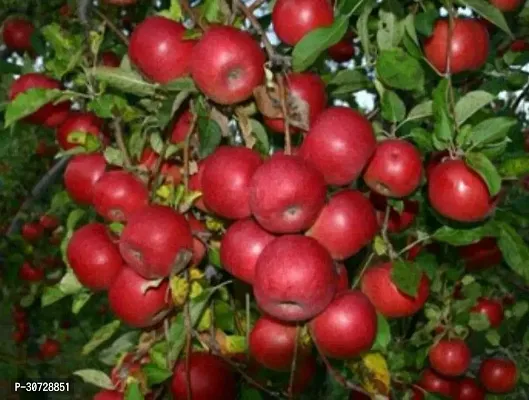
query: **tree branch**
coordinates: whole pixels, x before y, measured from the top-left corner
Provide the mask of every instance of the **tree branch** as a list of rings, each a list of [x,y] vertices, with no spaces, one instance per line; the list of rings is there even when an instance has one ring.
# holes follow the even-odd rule
[[[128,168],[132,167],[132,162],[124,140],[122,127],[121,126],[121,118],[114,118],[112,123],[113,125],[116,142],[123,156],[124,162],[124,166]]]
[[[115,26],[111,20],[104,14],[94,7],[94,11],[109,27],[121,40],[127,47],[129,44],[129,40],[127,36]]]
[[[198,18],[194,11],[190,5],[189,0],[180,0],[180,4],[183,10],[188,14],[194,25],[199,27],[202,31],[206,30],[208,26],[201,20],[200,15]]]
[[[284,82],[283,76],[281,74],[277,74],[276,79],[278,83],[278,87],[281,107],[283,115],[284,121],[285,133],[285,154],[290,155],[292,151],[291,144],[290,123],[289,112],[287,102],[288,94],[288,90]]]

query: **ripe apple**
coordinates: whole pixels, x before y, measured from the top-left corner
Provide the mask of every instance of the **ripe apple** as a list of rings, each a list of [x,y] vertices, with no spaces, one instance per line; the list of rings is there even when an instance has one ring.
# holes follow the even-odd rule
[[[419,212],[419,203],[416,201],[405,199],[404,198],[403,203],[404,206],[402,212],[400,212],[394,208],[390,207],[388,222],[388,232],[393,233],[399,233],[404,231],[410,227],[414,222]],[[384,223],[387,203],[387,198],[375,192],[371,192],[369,199],[375,208],[378,222],[380,227],[382,227]]]
[[[152,16],[147,18],[136,27],[131,36],[128,53],[131,61],[145,76],[155,82],[164,84],[188,74],[189,70],[190,56],[195,44],[194,40],[185,40],[184,37],[186,30],[183,25],[173,20],[159,16]]]
[[[212,26],[204,34],[193,50],[190,59],[190,66],[191,74],[198,88],[214,102],[225,105],[235,104],[246,100],[252,96],[253,90],[264,81],[264,64],[266,60],[264,53],[257,42],[252,38],[250,34],[230,26]]]
[[[103,51],[101,54],[100,61],[102,66],[109,67],[117,68],[120,67],[121,61],[117,54],[111,51]]]
[[[441,394],[450,398],[452,393],[454,389],[457,385],[457,381],[452,378],[448,378],[437,374],[432,370],[428,368],[424,370],[418,383],[418,385],[428,392]]]
[[[26,337],[26,334],[22,332],[18,331],[14,331],[12,334],[12,340],[17,344],[19,344],[25,341]]]
[[[14,17],[8,19],[4,22],[2,31],[3,35],[3,42],[9,50],[18,51],[22,53],[27,51],[28,52],[32,51],[31,37],[35,29],[34,25],[26,19]]]
[[[70,113],[64,122],[57,128],[56,135],[57,141],[63,150],[68,150],[73,148],[79,146],[79,143],[75,143],[71,141],[70,134],[75,133],[83,133],[94,136],[96,138],[103,144],[108,144],[109,140],[103,132],[102,130],[103,120],[98,117],[94,114],[90,112],[74,112],[70,112]]]
[[[301,321],[313,318],[325,309],[333,298],[336,290],[337,280],[336,270],[331,257],[325,248],[314,239],[300,235],[284,235],[269,243],[263,251],[257,261],[254,285],[254,293],[258,306],[271,316],[284,321]]]
[[[260,225],[267,230],[274,233],[295,233],[308,229],[314,222],[325,204],[326,192],[325,182],[320,172],[300,157],[281,154],[275,154],[256,170],[251,179],[249,190],[249,204],[253,215]]]
[[[193,115],[189,109],[184,110],[177,118],[172,130],[171,135],[171,142],[174,144],[178,144],[184,142],[186,138],[189,133],[189,130],[191,126]]]
[[[377,310],[383,315],[389,318],[407,317],[413,315],[421,309],[429,296],[429,280],[423,273],[417,293],[415,298],[404,293],[398,289],[391,279],[392,264],[388,262],[371,267],[364,274],[362,278],[361,287],[362,292],[369,298]]]
[[[490,3],[498,9],[503,12],[510,12],[514,11],[518,9],[522,3],[522,0],[490,0]]]
[[[59,354],[60,350],[60,343],[57,341],[53,339],[47,338],[39,347],[39,358],[46,360],[49,360],[54,358]]]
[[[494,199],[491,197],[487,186],[481,177],[461,160],[448,160],[435,167],[431,173],[429,180],[428,191],[428,195],[431,205],[437,212],[443,216],[456,221],[469,223],[482,221],[489,216],[494,209]]]
[[[51,128],[58,126],[67,118],[71,103],[67,101],[54,105],[51,103],[47,103],[32,114],[23,119],[24,121],[32,124],[45,126]],[[16,80],[12,84],[9,91],[9,100],[12,101],[20,94],[32,89],[61,89],[61,82],[40,73],[28,73],[21,76]]]
[[[359,176],[375,150],[376,142],[374,132],[369,120],[359,113],[346,107],[330,107],[321,113],[316,119],[302,145],[301,150],[302,156],[316,167],[324,176],[326,182],[331,185],[347,185],[351,183]]]
[[[94,396],[93,400],[123,400],[124,398],[124,394],[117,391],[107,390],[103,390],[99,392]]]
[[[235,222],[228,228],[221,242],[220,251],[220,259],[223,266],[229,273],[249,284],[253,284],[254,280],[256,264],[259,257],[264,249],[275,237],[261,228],[253,219],[249,218]]]
[[[53,230],[59,226],[60,222],[59,218],[53,215],[47,214],[45,214],[40,217],[39,222],[42,227],[49,230]]]
[[[123,265],[123,261],[120,255],[118,247],[111,241],[110,235],[104,224],[98,223],[91,223],[82,227],[74,232],[68,244],[66,255],[69,263],[80,283],[92,290],[103,290],[108,289],[113,280]]]
[[[520,52],[529,51],[529,43],[527,40],[521,39],[517,39],[519,40],[514,40],[510,45],[509,49],[514,52]]]
[[[149,281],[138,274],[130,268],[124,266],[119,272],[109,288],[108,295],[110,308],[117,317],[124,322],[129,325],[136,328],[145,328],[154,325],[163,319],[170,310],[170,300],[168,295],[167,297],[168,283],[165,279],[158,286],[154,286],[153,282]]]
[[[347,270],[344,264],[340,263],[335,263],[336,271],[338,278],[336,292],[337,294],[349,290],[349,275]]]
[[[197,239],[197,235],[204,234],[208,232],[206,225],[201,221],[197,219],[194,215],[190,214],[188,216],[189,227],[190,226],[193,237],[193,254],[192,263],[195,265],[199,265],[205,257],[207,250],[206,246],[203,241],[198,238]]]
[[[297,331],[296,325],[279,321],[265,315],[260,317],[254,326],[249,337],[249,349],[250,353],[254,359],[267,368],[278,371],[288,371],[291,367],[295,352]]]
[[[64,174],[64,184],[67,192],[73,200],[80,204],[92,204],[93,198],[93,189],[96,183],[103,175],[107,166],[106,161],[103,155],[96,153],[91,154],[80,154],[73,157],[69,162]]]
[[[337,260],[343,260],[355,254],[372,240],[378,231],[378,224],[374,208],[370,202],[361,192],[349,189],[345,189],[334,194],[328,203],[323,209],[314,224],[306,234],[314,238],[327,249],[333,258]]]
[[[93,204],[98,214],[110,221],[115,221],[122,222],[127,221],[130,215],[148,205],[149,199],[149,192],[144,183],[131,173],[123,170],[107,171],[96,183],[93,190]]]
[[[173,269],[181,251],[193,251],[193,239],[190,226],[186,218],[168,206],[152,205],[143,208],[130,216],[121,236],[119,245],[122,257],[132,269],[147,279],[154,279],[168,277]]]
[[[477,20],[471,19],[455,18],[451,41],[451,49],[450,72],[454,74],[466,71],[470,71],[479,69],[485,64],[488,57],[489,49],[489,35],[486,27]],[[432,34],[426,41],[424,45],[424,52],[428,61],[441,73],[445,73],[447,69],[447,57],[449,34],[449,22],[445,19],[439,19],[435,24]]]
[[[428,160],[425,164],[425,169],[426,177],[429,182],[431,175],[431,174],[435,168],[437,166],[450,158],[450,154],[448,150],[443,150],[445,151],[440,151],[432,152],[429,156]]]
[[[277,0],[274,6],[272,14],[273,29],[282,42],[292,46],[296,45],[304,36],[315,29],[331,25],[334,21],[333,8],[329,0]]]
[[[421,156],[416,147],[407,141],[396,139],[389,139],[378,144],[377,148],[364,173],[364,180],[368,186],[374,191],[384,196],[401,198],[411,195],[418,187],[422,177],[422,163]]]
[[[27,319],[27,314],[25,310],[20,305],[16,305],[14,306],[13,307],[12,314],[13,318],[16,322],[20,322],[28,320]]]
[[[327,102],[327,98],[325,85],[320,76],[314,73],[307,72],[305,73],[291,73],[286,76],[286,83],[290,96],[296,97],[304,102],[308,105],[308,114],[309,124],[311,125],[319,114],[324,110]],[[265,124],[273,131],[279,133],[284,133],[285,129],[284,118],[279,118],[275,119],[264,117]],[[291,126],[290,133],[297,133],[301,130]]]
[[[351,359],[370,349],[375,339],[377,332],[377,316],[375,308],[364,294],[357,290],[350,290],[338,294],[325,310],[310,322],[311,335],[320,350],[328,357],[340,359]]]
[[[35,154],[39,156],[40,157],[51,157],[55,155],[57,151],[57,147],[54,145],[48,145],[48,144],[45,139],[40,139],[37,144],[35,151]]]
[[[35,242],[42,237],[44,231],[44,227],[38,222],[29,222],[22,225],[21,232],[21,236],[28,242]]]
[[[235,376],[230,366],[223,360],[219,357],[211,354],[198,352],[194,352],[190,354],[189,366],[190,386],[193,400],[209,400],[213,399],[222,400],[231,400],[237,398],[237,384]],[[174,400],[188,400],[187,389],[186,359],[183,359],[176,364],[171,383],[171,390]]]
[[[442,339],[429,349],[429,360],[432,367],[438,372],[445,376],[453,376],[453,377],[461,375],[468,369],[471,361],[471,352],[465,341],[458,339]]]
[[[505,359],[486,359],[482,361],[479,370],[479,379],[487,391],[493,393],[507,393],[512,391],[516,386],[518,376],[518,372],[516,364],[513,361]]]
[[[328,54],[331,59],[336,62],[341,63],[349,61],[354,57],[355,53],[355,48],[353,42],[354,36],[352,32],[347,32],[344,36],[344,38],[334,45],[328,48],[327,51]]]
[[[228,146],[221,146],[214,151],[207,159],[201,182],[204,202],[207,208],[220,216],[231,219],[240,219],[249,217],[251,213],[249,201],[250,197],[250,183],[253,175],[262,162],[260,155],[256,152],[250,149],[244,147]]]
[[[458,381],[453,390],[452,395],[452,400],[485,400],[486,392],[474,379],[470,378],[464,378]]]
[[[19,270],[19,276],[22,280],[30,282],[38,282],[44,279],[45,274],[43,269],[39,267],[34,267],[28,262],[24,262]]]
[[[480,313],[486,315],[489,321],[492,328],[496,328],[500,326],[504,318],[503,306],[501,302],[496,300],[482,297],[477,300],[476,306],[472,307],[471,312]]]
[[[497,244],[497,240],[492,237],[487,237],[477,242],[469,245],[458,247],[458,255],[465,261],[465,265],[468,270],[480,270],[495,266],[501,263],[503,259],[502,253]]]

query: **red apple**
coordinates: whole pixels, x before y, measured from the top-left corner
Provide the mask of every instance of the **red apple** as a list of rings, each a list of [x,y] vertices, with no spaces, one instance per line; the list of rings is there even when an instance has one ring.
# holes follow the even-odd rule
[[[149,191],[142,181],[132,174],[124,170],[108,171],[98,180],[93,189],[93,203],[98,214],[111,221],[115,221],[122,222],[127,221],[130,215],[148,205],[149,199]]]
[[[403,200],[404,208],[399,214],[399,211],[392,207],[390,207],[388,222],[388,232],[393,233],[399,233],[404,231],[410,227],[414,222],[419,212],[419,203],[416,201],[405,199]],[[384,223],[387,203],[387,198],[375,192],[371,192],[369,199],[375,208],[378,222],[380,227],[382,227]]]
[[[480,313],[486,315],[489,321],[492,328],[496,328],[500,326],[504,318],[503,306],[501,302],[493,299],[483,298],[479,298],[475,306],[471,310],[471,312]]]
[[[437,374],[431,369],[425,369],[422,374],[418,385],[428,392],[434,393],[441,394],[450,398],[451,395],[454,389],[457,385],[457,381],[453,380],[453,378],[447,378]]]
[[[117,55],[117,54],[111,51],[105,51],[101,53],[101,59],[100,61],[102,66],[109,67],[117,68],[120,66],[121,62],[120,58]]]
[[[308,117],[310,126],[319,114],[324,110],[327,102],[327,98],[325,85],[320,76],[314,73],[307,72],[305,73],[291,73],[286,76],[286,84],[289,92],[289,96],[295,97],[308,105]],[[285,129],[284,118],[273,119],[264,117],[264,121],[267,126],[275,132],[284,133]],[[290,127],[290,133],[297,133],[301,131],[294,127]]]
[[[103,144],[108,144],[108,139],[102,131],[103,120],[98,117],[94,114],[89,112],[71,112],[68,117],[58,128],[56,132],[56,137],[59,144],[64,151],[79,146],[80,142],[74,142],[70,135],[73,133],[83,133],[94,136],[96,138]]]
[[[328,54],[331,59],[339,63],[350,61],[354,57],[355,53],[355,48],[353,44],[353,40],[354,36],[351,32],[347,32],[342,40],[327,49]]]
[[[32,50],[31,37],[35,28],[31,22],[25,19],[16,17],[14,18],[9,18],[4,22],[2,31],[4,43],[8,49],[21,52],[31,52]]]
[[[21,234],[24,239],[28,242],[35,242],[42,237],[42,236],[44,232],[44,227],[38,222],[30,222],[23,224],[23,225],[21,229]]]
[[[471,352],[467,344],[463,340],[457,339],[442,339],[429,349],[429,360],[432,367],[438,372],[445,376],[453,376],[453,377],[461,375],[468,369],[471,361]]]
[[[124,394],[117,391],[107,390],[103,390],[99,392],[94,396],[93,400],[123,400],[124,398]]]
[[[501,263],[503,259],[502,253],[497,244],[497,240],[492,237],[487,237],[477,242],[469,245],[458,247],[458,254],[465,262],[466,268],[470,270],[480,270],[495,266]]]
[[[464,378],[458,382],[453,390],[452,395],[452,400],[485,400],[486,395],[485,391],[474,379],[470,378]]]
[[[288,371],[291,367],[295,352],[297,331],[296,325],[279,321],[267,316],[261,316],[251,331],[249,338],[249,350],[254,359],[267,368],[279,371]]]
[[[395,197],[399,198],[408,196],[414,192],[418,187],[420,183],[422,175],[422,163],[421,156],[416,147],[407,141],[396,139],[390,139],[382,142],[378,145],[373,156],[368,165],[364,173],[364,180],[369,187],[374,191],[388,197]]]
[[[231,219],[241,219],[251,216],[249,200],[250,200],[250,183],[253,175],[262,162],[260,155],[256,152],[250,149],[244,147],[226,146],[221,146],[215,150],[215,152],[208,157],[202,177],[201,182],[204,202],[207,208],[220,216]]]
[[[510,46],[509,49],[514,52],[520,52],[529,51],[529,42],[526,40],[522,39],[518,39],[513,41]]]
[[[249,203],[252,214],[262,227],[274,233],[294,233],[308,229],[314,222],[325,204],[326,188],[323,177],[318,170],[298,156],[275,154],[255,171],[250,183],[249,193],[250,191]]]
[[[189,132],[191,126],[193,115],[189,109],[184,110],[178,117],[171,133],[171,143],[178,144],[184,142]]]
[[[230,26],[212,26],[204,34],[193,50],[190,60],[190,66],[191,74],[198,88],[208,97],[216,103],[228,105],[244,101],[251,97],[254,89],[264,81],[264,64],[266,60],[264,53],[257,42],[252,38],[250,34]]]
[[[359,113],[346,107],[330,107],[320,114],[312,126],[301,148],[301,152],[304,158],[313,164],[316,168],[322,172],[327,183],[333,185],[347,185],[351,183],[359,176],[375,150],[376,142],[373,129],[369,121]]]
[[[39,222],[42,227],[49,230],[53,230],[59,226],[60,222],[59,218],[53,215],[47,214],[40,216]]]
[[[123,266],[109,288],[108,295],[110,308],[119,319],[129,325],[136,328],[144,328],[152,326],[159,322],[167,315],[170,310],[170,297],[168,294],[168,282],[164,279],[158,286],[152,281],[146,279],[127,266]]]
[[[329,254],[316,240],[302,235],[284,235],[271,242],[263,251],[257,261],[254,285],[254,293],[258,306],[269,315],[284,321],[301,321],[313,318],[325,309],[333,298],[336,290],[337,280],[336,270]]]
[[[160,174],[164,179],[164,183],[175,185],[179,185],[182,181],[182,174],[180,168],[180,166],[171,162],[163,162],[160,169]],[[143,151],[139,161],[140,166],[143,166],[153,174],[155,173],[156,165],[159,158],[159,155],[154,152],[151,148],[147,147]]]
[[[334,20],[333,8],[331,4],[328,0],[277,0],[273,8],[272,17],[273,27],[275,32],[281,41],[292,46],[296,44],[307,34],[315,29],[328,26],[332,24]]]
[[[307,233],[307,235],[313,237],[326,248],[334,259],[343,260],[357,253],[372,240],[378,231],[378,224],[374,208],[370,202],[361,192],[349,189],[345,189],[334,194],[328,203],[321,212],[317,220]]]
[[[425,274],[422,275],[416,298],[408,295],[398,289],[391,279],[392,263],[383,263],[370,268],[363,274],[361,285],[361,289],[371,301],[377,310],[383,315],[389,318],[409,317],[419,311],[425,303],[429,295],[429,281]]]
[[[431,175],[431,174],[435,168],[437,166],[445,161],[449,159],[450,155],[449,150],[444,150],[446,151],[442,151],[432,152],[429,157],[427,162],[425,164],[425,171],[426,177],[429,182]]]
[[[39,358],[47,360],[52,359],[56,357],[59,353],[60,351],[60,343],[53,339],[49,339],[49,337],[46,341],[39,346]]]
[[[50,128],[53,128],[59,125],[67,118],[71,103],[67,101],[54,105],[51,103],[47,103],[32,114],[26,117],[23,121],[37,125],[43,125]],[[19,77],[11,86],[9,92],[9,100],[12,101],[20,94],[32,89],[61,89],[61,82],[40,73],[27,73]]]
[[[193,400],[234,400],[237,396],[237,384],[235,376],[230,366],[223,360],[220,357],[206,353],[194,352],[190,354],[189,367],[190,385]],[[171,390],[174,400],[188,400],[187,385],[186,360],[184,358],[176,364],[173,375],[171,385]]]
[[[478,222],[483,220],[489,216],[494,209],[494,199],[491,197],[487,186],[481,177],[461,160],[448,160],[434,168],[429,179],[428,191],[428,195],[431,205],[438,213],[447,218],[461,222]]]
[[[14,305],[13,308],[12,314],[13,318],[16,322],[21,322],[26,321],[27,317],[27,314],[25,310],[19,305]]]
[[[119,245],[121,254],[129,266],[142,276],[148,279],[154,279],[168,277],[173,269],[181,251],[193,251],[193,239],[190,226],[186,218],[169,207],[157,205],[152,205],[143,208],[130,216],[121,236]]]
[[[18,331],[16,331],[12,333],[12,340],[17,344],[19,344],[25,341],[26,337],[25,333]]]
[[[19,276],[22,280],[30,282],[38,282],[43,280],[45,275],[44,270],[38,267],[34,267],[28,262],[24,262],[19,270]]]
[[[486,62],[489,50],[489,35],[485,26],[477,20],[471,19],[454,18],[454,25],[450,44],[451,50],[450,71],[455,74],[465,71],[470,71],[480,69]],[[432,34],[426,41],[424,45],[424,52],[428,61],[441,73],[445,73],[447,69],[447,57],[449,34],[449,23],[447,19],[436,20]]]
[[[479,373],[479,378],[482,384],[488,392],[495,393],[507,393],[513,391],[516,386],[518,375],[517,365],[512,360],[498,359],[486,359],[481,362]]]
[[[205,168],[208,158],[206,158],[198,163],[198,171],[190,177],[189,182],[189,187],[191,191],[198,192],[203,192],[202,180]],[[204,212],[208,213],[209,211],[204,203],[203,196],[201,196],[195,201],[194,206],[200,210]]]
[[[105,226],[99,223],[90,223],[75,231],[68,243],[66,255],[69,263],[80,283],[92,290],[103,290],[108,289],[113,280],[123,265],[123,261],[121,257],[117,246],[111,240],[110,235]]]
[[[93,198],[93,190],[96,183],[104,174],[107,165],[104,156],[95,152],[94,154],[82,154],[74,156],[69,162],[64,174],[64,184],[67,192],[73,200],[80,204],[92,204]]]
[[[249,284],[253,284],[254,280],[256,264],[259,257],[264,249],[275,237],[261,228],[253,219],[248,218],[236,222],[228,228],[221,242],[220,251],[221,265],[231,274]]]
[[[337,294],[349,290],[349,277],[348,272],[344,264],[340,263],[335,263],[338,278],[336,292]]]
[[[150,16],[138,25],[132,33],[128,53],[131,61],[148,78],[158,83],[167,83],[188,74],[189,70],[190,55],[196,42],[190,40],[185,40],[184,37],[186,30],[184,26],[176,21],[159,16]]]
[[[518,9],[522,3],[522,0],[490,0],[490,3],[498,9],[503,12],[510,12],[514,11]]]
[[[370,349],[375,339],[377,332],[377,316],[375,308],[364,294],[356,290],[351,290],[338,294],[325,310],[310,322],[311,335],[320,350],[328,357],[340,359],[351,359]]]

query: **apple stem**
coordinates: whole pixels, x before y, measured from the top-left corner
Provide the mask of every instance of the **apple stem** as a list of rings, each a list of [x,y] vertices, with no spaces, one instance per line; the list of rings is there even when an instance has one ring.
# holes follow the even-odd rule
[[[284,118],[285,136],[285,154],[290,155],[292,150],[291,146],[290,121],[288,108],[287,104],[288,90],[284,82],[283,76],[277,73],[276,78],[278,85],[280,101],[282,112]]]
[[[113,125],[116,142],[123,156],[124,164],[125,168],[132,168],[132,162],[124,140],[122,127],[121,126],[121,119],[116,117],[113,121]]]
[[[301,328],[299,324],[296,327],[296,333],[294,351],[293,357],[291,365],[288,390],[288,395],[289,399],[293,399],[294,397],[293,388],[297,363],[299,344]]]
[[[105,23],[118,37],[128,48],[129,44],[129,40],[127,36],[113,24],[113,22],[104,14],[96,8],[94,6],[94,11]]]

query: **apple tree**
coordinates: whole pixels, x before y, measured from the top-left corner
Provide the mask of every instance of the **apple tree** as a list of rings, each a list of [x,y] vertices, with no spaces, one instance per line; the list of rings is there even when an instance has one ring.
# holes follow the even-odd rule
[[[0,370],[10,381],[63,379],[71,383],[68,399],[295,399],[513,400],[529,398],[529,139],[527,132],[529,104],[529,7],[520,0],[274,0],[81,0],[25,1],[1,0],[2,29],[1,86],[2,97],[1,168],[2,223],[9,227],[1,242],[3,318],[8,346],[0,352]]]

